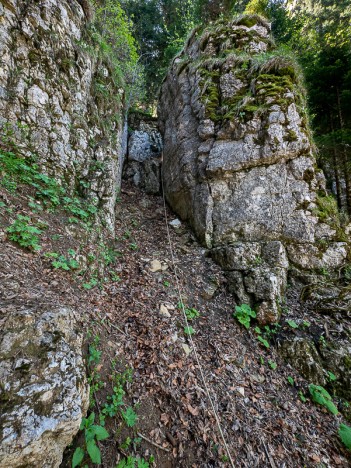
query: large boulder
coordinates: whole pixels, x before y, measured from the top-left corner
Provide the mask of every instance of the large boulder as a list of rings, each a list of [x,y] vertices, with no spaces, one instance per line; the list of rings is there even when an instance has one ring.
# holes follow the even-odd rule
[[[65,447],[70,444],[79,428],[82,417],[86,414],[89,401],[89,392],[82,355],[82,334],[78,331],[73,311],[67,308],[35,310],[22,308],[13,311],[1,320],[0,347],[0,466],[14,468],[28,466],[55,468],[60,465]]]
[[[136,186],[151,194],[159,194],[161,191],[161,172],[162,150],[162,139],[157,127],[157,121],[151,117],[145,117],[141,118],[133,114],[130,123],[134,127],[129,136],[127,158],[125,162],[124,173],[124,178],[131,180]]]
[[[263,323],[276,321],[279,316],[281,299],[285,291],[289,264],[300,270],[337,269],[345,262],[348,250],[337,221],[329,216],[332,202],[326,195],[324,176],[316,167],[309,127],[304,92],[298,67],[292,57],[282,55],[275,48],[270,35],[270,25],[259,16],[243,16],[228,22],[221,21],[202,32],[195,30],[184,49],[174,61],[162,86],[159,104],[159,126],[164,139],[163,173],[165,194],[169,203],[181,218],[188,221],[201,241],[213,251],[214,258],[224,267],[238,300],[257,304],[259,320]]]

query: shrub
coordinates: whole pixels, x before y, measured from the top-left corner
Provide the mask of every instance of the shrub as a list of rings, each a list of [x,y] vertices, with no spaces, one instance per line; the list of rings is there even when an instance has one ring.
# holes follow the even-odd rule
[[[241,306],[236,306],[235,309],[235,313],[232,315],[247,329],[249,329],[251,321],[251,318],[256,318],[256,312],[252,310],[250,306],[246,304],[242,304]]]
[[[42,233],[42,230],[38,228],[35,224],[31,222],[31,218],[27,216],[18,215],[16,220],[5,230],[9,233],[9,239],[17,243],[22,247],[27,248],[34,251],[38,251],[42,248],[39,243],[39,237]]]

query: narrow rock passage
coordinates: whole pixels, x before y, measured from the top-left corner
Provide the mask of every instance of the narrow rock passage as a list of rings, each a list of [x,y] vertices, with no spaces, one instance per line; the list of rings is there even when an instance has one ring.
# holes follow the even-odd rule
[[[161,197],[148,196],[131,186],[126,186],[122,192],[122,199],[117,208],[116,234],[120,247],[120,262],[116,273],[120,278],[119,282],[105,285],[103,290],[90,293],[90,301],[94,307],[87,325],[91,332],[100,335],[104,359],[101,374],[112,359],[133,369],[133,381],[127,391],[130,404],[138,403],[138,423],[134,433],[143,436],[138,452],[141,456],[154,455],[156,467],[202,467],[229,466],[210,406],[205,394],[198,369],[184,330],[184,322],[181,311],[177,306],[178,301]],[[180,228],[170,228],[185,307],[196,309],[201,315],[191,323],[195,331],[193,336],[230,451],[237,467],[256,467],[349,466],[346,455],[336,437],[337,419],[310,402],[304,403],[297,397],[300,390],[306,393],[307,382],[281,361],[272,348],[268,350],[260,346],[253,333],[239,326],[232,316],[235,305],[231,296],[227,293],[225,280],[219,268],[206,256],[206,252],[195,240],[190,231],[182,224]],[[113,438],[102,444],[103,466],[113,468],[120,458],[117,442]],[[97,396],[98,404],[104,403],[104,391]],[[294,388],[287,383],[288,375],[295,380]],[[169,212],[170,221],[176,217]]]

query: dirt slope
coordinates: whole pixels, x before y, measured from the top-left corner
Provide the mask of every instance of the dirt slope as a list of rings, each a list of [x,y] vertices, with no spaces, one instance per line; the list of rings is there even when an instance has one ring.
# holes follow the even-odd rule
[[[119,256],[113,266],[115,281],[109,280],[88,291],[83,289],[80,281],[73,280],[72,272],[54,271],[42,254],[27,253],[3,239],[0,245],[2,314],[10,313],[13,307],[24,307],[30,304],[68,304],[75,307],[88,334],[90,344],[94,336],[100,337],[101,362],[98,367],[102,388],[96,392],[95,413],[100,413],[111,390],[111,361],[119,372],[131,367],[134,379],[125,385],[125,402],[135,406],[138,417],[137,425],[130,429],[117,418],[105,419],[110,438],[99,443],[102,453],[102,467],[112,468],[126,456],[134,453],[147,460],[152,454],[156,468],[229,466],[192,351],[187,356],[189,343],[184,331],[184,319],[177,305],[179,301],[169,247],[162,198],[145,194],[126,185],[117,209],[116,236],[112,243]],[[235,304],[226,290],[226,283],[219,268],[206,256],[206,251],[198,245],[190,231],[183,224],[179,229],[171,228],[171,235],[184,304],[188,308],[196,308],[201,315],[192,322],[195,333],[193,337],[210,390],[234,462],[237,467],[348,467],[351,459],[337,437],[339,416],[333,416],[309,400],[305,404],[299,399],[298,392],[307,395],[307,383],[281,361],[272,347],[268,350],[261,346],[252,331],[246,331],[232,316]],[[43,243],[46,250],[69,248],[78,249],[82,243],[78,236],[68,236],[64,219],[54,221],[54,214],[48,214],[47,222],[51,223]],[[67,452],[62,466],[69,466],[75,446],[83,441],[79,435]],[[151,271],[153,264],[158,259],[164,271]],[[160,314],[160,305],[165,305],[168,313]],[[289,375],[296,384],[292,387],[287,381]],[[84,244],[86,249],[95,249],[94,245]],[[168,211],[169,220],[176,218]],[[128,436],[133,441],[125,445]],[[6,225],[6,214],[1,223]],[[6,200],[14,206],[14,200]]]

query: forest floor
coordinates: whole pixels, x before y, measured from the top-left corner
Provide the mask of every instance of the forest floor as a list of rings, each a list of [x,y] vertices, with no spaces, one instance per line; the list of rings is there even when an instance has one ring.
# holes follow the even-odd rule
[[[195,332],[192,336],[213,403],[220,420],[220,425],[236,467],[350,467],[351,457],[338,439],[337,430],[342,417],[332,415],[308,399],[308,382],[281,360],[273,345],[268,350],[258,342],[256,334],[238,324],[233,315],[236,303],[226,289],[226,281],[219,267],[212,262],[184,223],[178,228],[169,227],[174,253],[174,264],[170,250],[162,197],[146,195],[134,187],[125,185],[117,209],[114,249],[118,252],[118,259],[112,264],[114,281],[110,280],[88,291],[72,278],[72,272],[53,270],[48,260],[41,255],[29,253],[8,242],[0,242],[3,305],[6,310],[16,307],[41,304],[47,306],[66,305],[76,309],[86,334],[86,349],[93,344],[101,353],[97,367],[88,366],[88,370],[98,384],[94,397],[95,405],[90,410],[100,415],[117,379],[124,388],[126,405],[132,406],[138,415],[133,428],[124,423],[122,417],[106,418],[106,427],[111,437],[99,443],[102,454],[102,467],[129,466],[121,461],[129,456],[139,456],[139,467],[143,466],[141,458],[157,468],[185,467],[189,468],[226,467],[230,465],[202,379],[192,344],[184,331],[184,319],[176,284],[175,269],[179,278],[182,301],[187,309],[196,309],[200,315],[190,323]],[[65,228],[65,219],[56,218],[43,238],[43,250],[77,249],[81,242]],[[75,447],[83,441],[79,434],[71,447],[67,449],[62,467],[68,467]],[[167,209],[168,221],[177,218]],[[301,401],[300,395],[306,395],[307,401]]]

